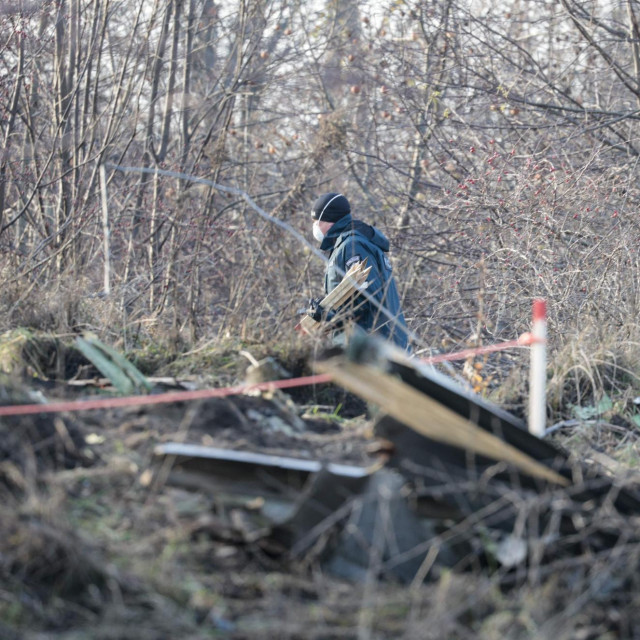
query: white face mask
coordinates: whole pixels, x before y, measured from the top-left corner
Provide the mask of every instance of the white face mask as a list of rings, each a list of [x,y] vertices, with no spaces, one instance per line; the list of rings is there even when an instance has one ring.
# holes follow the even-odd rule
[[[321,230],[319,226],[319,222],[318,221],[314,221],[313,226],[313,235],[316,240],[320,243],[322,242],[325,237],[325,235]]]

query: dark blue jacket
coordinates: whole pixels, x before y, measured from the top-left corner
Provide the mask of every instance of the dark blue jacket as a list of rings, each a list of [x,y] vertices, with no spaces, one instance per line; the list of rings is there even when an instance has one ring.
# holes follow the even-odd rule
[[[365,331],[377,333],[404,349],[408,347],[408,339],[405,322],[396,285],[388,256],[389,242],[385,235],[377,229],[363,222],[353,219],[350,214],[334,223],[320,245],[321,250],[329,252],[329,260],[325,273],[325,293],[327,294],[339,284],[344,275],[353,264],[367,259],[367,265],[372,267],[368,280],[367,293],[383,306],[387,314],[361,295],[350,304],[357,308],[353,315],[356,321]]]

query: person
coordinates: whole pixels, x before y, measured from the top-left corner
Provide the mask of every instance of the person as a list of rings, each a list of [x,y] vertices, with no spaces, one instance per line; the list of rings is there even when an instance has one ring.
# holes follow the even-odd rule
[[[328,261],[325,272],[324,283],[325,295],[333,290],[352,266],[366,259],[368,267],[372,267],[368,277],[367,296],[359,294],[355,300],[350,302],[351,316],[359,326],[367,332],[381,335],[403,349],[408,349],[407,328],[389,258],[389,241],[380,230],[352,217],[350,203],[343,194],[333,192],[320,195],[313,204],[312,213],[314,238],[320,243],[320,249],[328,254]],[[328,319],[317,300],[312,303],[309,314],[316,320]]]

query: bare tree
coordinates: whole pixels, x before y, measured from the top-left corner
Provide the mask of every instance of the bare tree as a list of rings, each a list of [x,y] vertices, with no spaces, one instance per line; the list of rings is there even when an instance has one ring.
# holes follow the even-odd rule
[[[0,240],[2,247],[3,308],[18,318],[31,292],[76,286],[81,277],[87,294],[102,287],[103,237],[110,238],[111,304],[120,309],[123,326],[113,330],[179,337],[189,328],[189,339],[238,332],[257,336],[290,331],[296,311],[320,284],[322,265],[233,193],[246,192],[262,207],[306,232],[308,206],[321,190],[345,191],[358,214],[379,225],[390,237],[409,322],[424,346],[461,344],[512,337],[527,325],[531,297],[545,295],[558,325],[575,331],[583,314],[617,326],[627,325],[638,312],[637,254],[632,250],[639,235],[634,213],[638,205],[638,3],[515,2],[495,6],[483,3],[364,2],[215,2],[211,0],[144,0],[127,7],[109,0],[65,0],[7,16],[0,53],[0,126],[4,148],[0,164]],[[156,167],[196,176],[237,189],[223,193],[204,185],[152,173]],[[105,165],[109,229],[105,229],[98,176]],[[116,167],[138,167],[144,173],[124,172]]]

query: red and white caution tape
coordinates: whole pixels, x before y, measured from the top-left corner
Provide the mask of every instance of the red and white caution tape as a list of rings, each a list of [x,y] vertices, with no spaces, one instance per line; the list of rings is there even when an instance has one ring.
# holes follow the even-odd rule
[[[332,377],[328,374],[322,374],[291,379],[252,384],[239,385],[231,387],[188,391],[179,391],[153,395],[104,398],[43,404],[35,404],[0,406],[0,416],[22,415],[44,413],[54,413],[146,405],[181,402],[236,395],[254,390],[282,389],[330,382]]]
[[[513,348],[530,346],[541,341],[541,339],[528,332],[520,336],[515,340],[479,347],[470,348],[456,352],[447,354],[440,354],[421,359],[421,361],[427,364],[436,364],[441,362],[450,361],[461,360],[476,356],[500,351]]]

